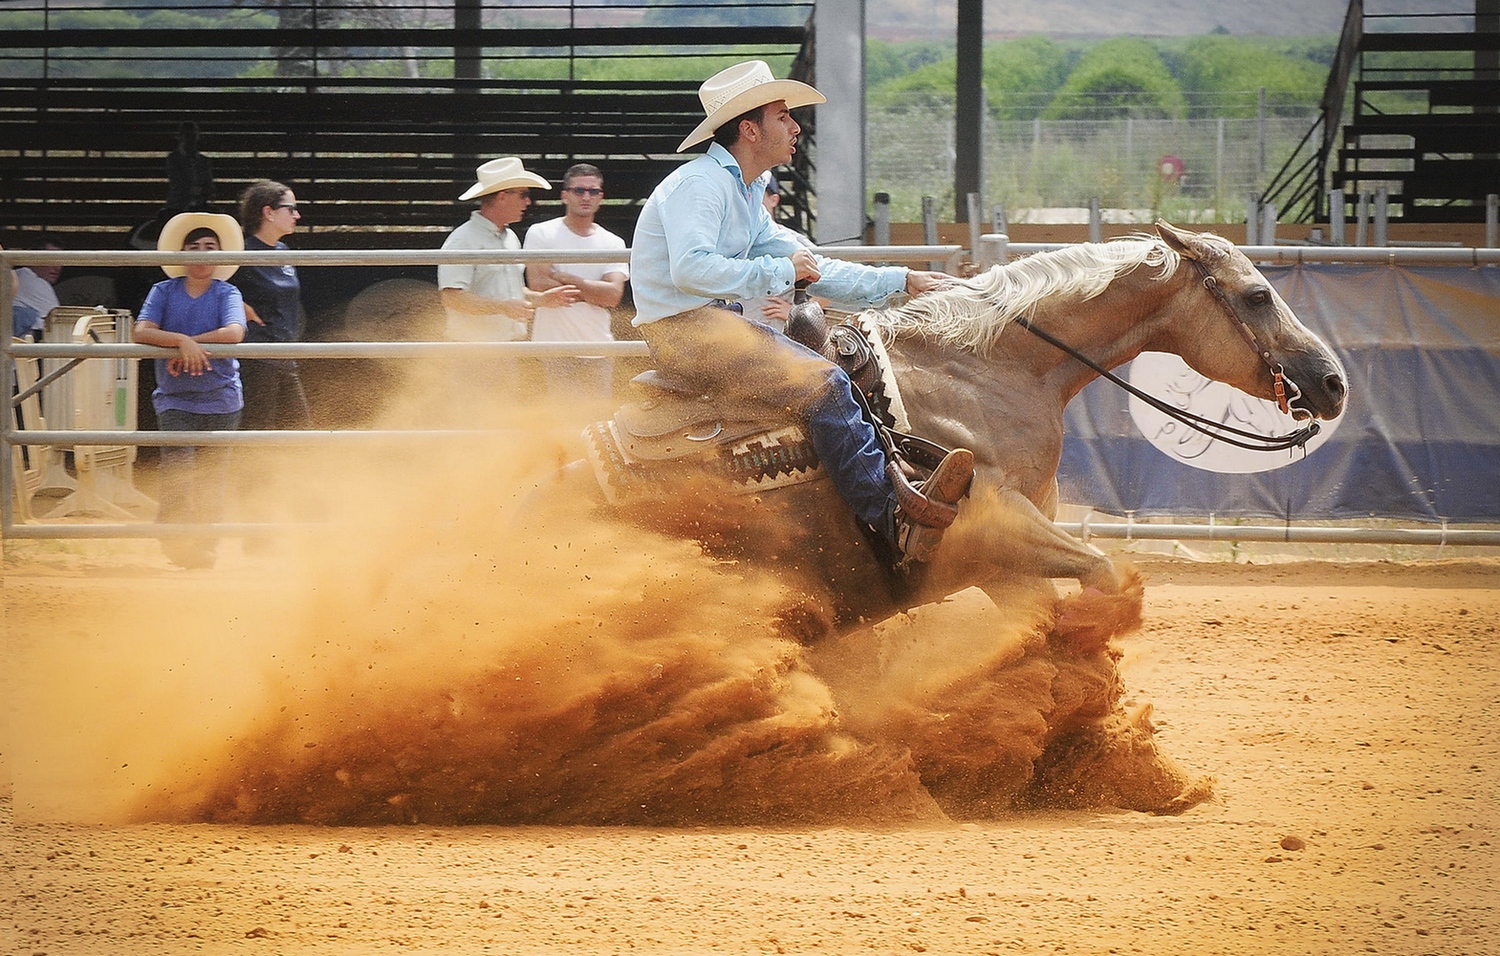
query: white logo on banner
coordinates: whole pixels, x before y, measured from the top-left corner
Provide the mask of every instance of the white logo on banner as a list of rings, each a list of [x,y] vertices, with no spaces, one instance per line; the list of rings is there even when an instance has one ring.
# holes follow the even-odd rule
[[[1175,407],[1215,422],[1267,436],[1285,435],[1298,429],[1303,424],[1280,412],[1273,401],[1255,398],[1231,386],[1205,378],[1174,354],[1145,351],[1133,360],[1128,377],[1131,385]],[[1221,441],[1214,440],[1178,422],[1132,395],[1129,400],[1129,412],[1136,426],[1155,448],[1173,459],[1196,468],[1221,473],[1252,473],[1278,469],[1303,458],[1302,450],[1272,452],[1243,449]],[[1304,446],[1310,454],[1331,436],[1342,420],[1342,413],[1338,418],[1320,423],[1321,431]]]

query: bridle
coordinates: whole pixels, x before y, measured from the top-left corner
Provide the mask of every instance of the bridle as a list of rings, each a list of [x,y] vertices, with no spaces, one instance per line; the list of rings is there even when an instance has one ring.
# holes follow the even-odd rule
[[[1241,429],[1174,407],[1165,401],[1145,393],[1096,363],[1070,346],[1038,328],[1024,315],[1013,320],[1039,338],[1057,348],[1114,384],[1176,421],[1210,438],[1244,449],[1256,451],[1278,451],[1299,448],[1306,454],[1306,443],[1320,431],[1319,422],[1312,420],[1294,432],[1279,436],[1267,436]],[[1290,402],[1301,396],[1295,382],[1289,383],[1296,394],[1288,398],[1283,366],[1273,360],[1270,349],[1262,346],[1254,331],[1242,318],[1219,287],[1216,279],[1198,259],[1192,261],[1199,273],[1204,287],[1220,306],[1243,337],[1271,371],[1277,404],[1284,415],[1290,412]]]

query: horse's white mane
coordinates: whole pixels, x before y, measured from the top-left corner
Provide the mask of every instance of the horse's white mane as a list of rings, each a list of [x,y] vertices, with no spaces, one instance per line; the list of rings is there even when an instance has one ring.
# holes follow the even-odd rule
[[[922,295],[897,308],[864,313],[888,341],[904,333],[918,333],[957,348],[971,349],[982,355],[990,350],[1005,327],[1018,316],[1029,315],[1039,302],[1047,298],[1069,296],[1087,299],[1099,294],[1115,279],[1143,265],[1158,268],[1154,279],[1163,280],[1175,273],[1181,257],[1157,236],[1137,235],[1099,243],[1088,243],[1046,252],[995,267],[948,290]]]

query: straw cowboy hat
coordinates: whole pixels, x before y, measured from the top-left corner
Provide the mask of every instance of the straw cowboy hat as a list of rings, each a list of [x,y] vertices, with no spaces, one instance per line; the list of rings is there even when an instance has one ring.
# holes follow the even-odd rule
[[[188,212],[175,215],[163,226],[157,242],[157,251],[181,251],[187,235],[198,228],[207,228],[217,235],[221,251],[239,252],[244,250],[244,240],[242,230],[237,220],[229,215],[198,212]],[[213,278],[227,280],[240,268],[236,263],[215,267]],[[177,278],[186,275],[186,267],[178,264],[169,264],[161,267],[168,277]]]
[[[767,63],[760,60],[752,60],[735,65],[716,74],[703,83],[698,93],[707,117],[679,146],[677,152],[709,139],[722,124],[751,109],[782,100],[791,108],[826,103],[826,97],[811,86],[794,80],[775,80]]]
[[[476,168],[477,182],[459,197],[459,201],[465,201],[503,190],[520,187],[533,187],[551,189],[550,183],[542,177],[524,169],[522,161],[514,156],[489,161]]]

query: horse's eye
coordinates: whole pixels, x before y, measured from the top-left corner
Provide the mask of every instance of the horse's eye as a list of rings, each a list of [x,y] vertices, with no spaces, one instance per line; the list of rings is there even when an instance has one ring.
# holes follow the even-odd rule
[[[1264,289],[1260,289],[1249,293],[1246,298],[1251,306],[1262,307],[1268,305],[1271,301],[1271,295],[1269,291]]]

